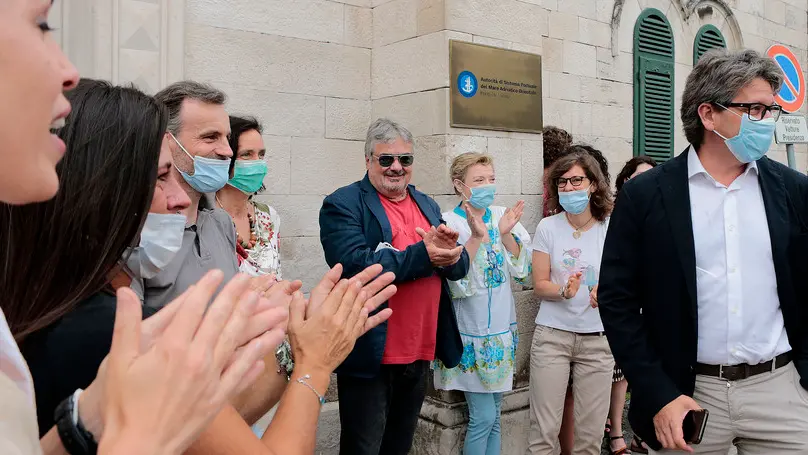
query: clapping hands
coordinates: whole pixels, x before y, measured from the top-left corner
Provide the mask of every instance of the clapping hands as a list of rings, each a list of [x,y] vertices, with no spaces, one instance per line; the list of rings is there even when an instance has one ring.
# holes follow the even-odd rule
[[[524,210],[524,201],[520,200],[511,208],[507,208],[499,222],[498,227],[501,235],[506,236],[504,235],[510,234],[513,229],[520,220]]]
[[[422,238],[431,262],[436,267],[445,267],[453,265],[459,260],[463,250],[463,246],[458,246],[457,241],[459,237],[459,233],[451,229],[445,225],[441,225],[437,227],[432,226],[428,232],[416,227],[416,231]]]

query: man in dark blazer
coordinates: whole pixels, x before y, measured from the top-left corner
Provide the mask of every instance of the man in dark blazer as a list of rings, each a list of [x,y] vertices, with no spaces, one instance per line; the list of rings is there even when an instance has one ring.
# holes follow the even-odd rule
[[[339,189],[326,198],[320,212],[320,236],[326,259],[330,266],[341,263],[347,278],[378,262],[396,275],[397,293],[388,303],[393,312],[389,320],[370,331],[358,340],[352,353],[337,370],[341,430],[340,451],[341,455],[406,455],[410,449],[420,409],[426,394],[426,383],[431,361],[437,357],[450,368],[459,364],[463,348],[446,280],[459,280],[468,274],[469,258],[464,248],[457,244],[458,233],[445,226],[436,202],[410,185],[413,161],[413,141],[411,133],[401,126],[387,119],[379,119],[370,126],[365,146],[366,176],[360,181]]]
[[[750,50],[730,51],[722,49],[703,55],[688,77],[682,100],[681,114],[685,134],[691,146],[678,157],[625,183],[612,216],[604,249],[598,296],[602,320],[617,364],[621,366],[632,389],[629,419],[633,428],[654,450],[670,449],[725,455],[734,442],[740,454],[808,454],[808,274],[808,181],[805,176],[764,156],[771,144],[775,121],[781,111],[773,99],[782,82],[782,73],[772,60]],[[688,445],[682,427],[686,412],[703,408],[710,411],[703,440],[700,445]]]

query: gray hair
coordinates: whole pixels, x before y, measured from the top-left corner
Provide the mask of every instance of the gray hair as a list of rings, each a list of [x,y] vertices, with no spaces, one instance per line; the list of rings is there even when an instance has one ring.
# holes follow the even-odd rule
[[[764,56],[753,50],[729,50],[720,48],[708,51],[699,60],[688,77],[682,98],[681,115],[685,135],[689,143],[698,146],[703,141],[705,130],[698,112],[699,106],[704,103],[728,105],[741,89],[757,78],[761,78],[771,85],[772,89],[777,93],[783,81],[783,73],[771,58]]]
[[[208,104],[221,105],[225,104],[227,97],[225,93],[207,84],[187,80],[173,83],[160,91],[154,97],[168,108],[169,115],[167,130],[176,135],[179,131],[181,127],[180,114],[183,103],[186,99],[190,99],[200,101]]]
[[[400,138],[405,142],[411,144],[413,143],[413,137],[411,132],[399,124],[386,118],[379,118],[371,124],[367,132],[365,147],[365,157],[369,159],[372,155],[376,145],[380,143],[390,143]]]

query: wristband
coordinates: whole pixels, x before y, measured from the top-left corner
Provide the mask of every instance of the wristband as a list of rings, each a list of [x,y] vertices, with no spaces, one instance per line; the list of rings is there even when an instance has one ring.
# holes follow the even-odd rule
[[[80,419],[78,412],[78,399],[82,392],[82,389],[77,389],[72,395],[60,403],[60,405],[55,409],[54,418],[60,439],[66,451],[72,455],[95,455],[97,452],[97,444],[92,434],[85,429]]]

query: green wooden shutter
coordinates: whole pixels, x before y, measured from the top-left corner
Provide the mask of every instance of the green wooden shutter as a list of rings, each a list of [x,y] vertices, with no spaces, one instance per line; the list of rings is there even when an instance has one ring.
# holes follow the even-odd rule
[[[700,57],[706,52],[711,49],[718,48],[726,48],[726,42],[722,34],[718,28],[711,24],[708,24],[701,27],[698,32],[695,39],[693,49],[693,63],[695,66]]]
[[[652,7],[643,11],[637,21],[634,34],[634,154],[651,156],[660,163],[673,157],[674,111],[674,75],[675,65],[674,38],[670,24],[662,12]]]

